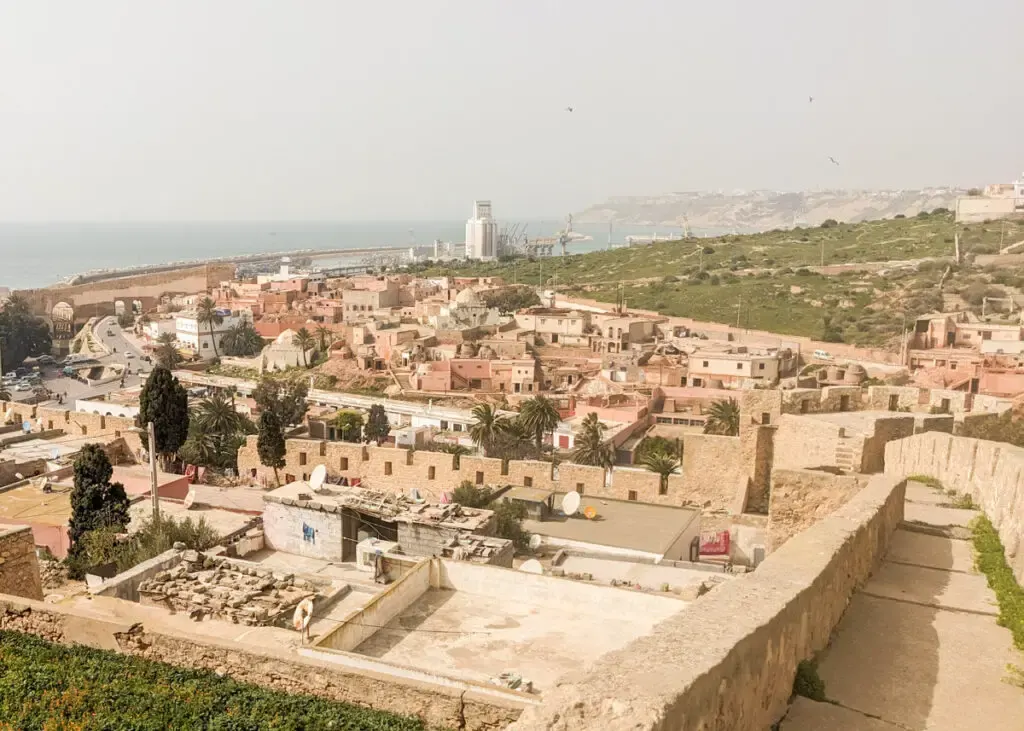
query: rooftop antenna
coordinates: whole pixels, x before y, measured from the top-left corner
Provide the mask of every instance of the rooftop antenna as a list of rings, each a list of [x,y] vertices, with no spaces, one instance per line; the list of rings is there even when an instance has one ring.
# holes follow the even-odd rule
[[[561,505],[562,512],[567,516],[574,515],[579,509],[581,502],[581,497],[579,493],[575,491],[571,491],[563,497]]]
[[[315,467],[310,475],[309,484],[313,492],[319,492],[324,484],[327,474],[327,470],[325,465],[321,464]]]
[[[543,574],[543,565],[536,559],[529,559],[520,566],[519,570],[526,573],[539,575]]]

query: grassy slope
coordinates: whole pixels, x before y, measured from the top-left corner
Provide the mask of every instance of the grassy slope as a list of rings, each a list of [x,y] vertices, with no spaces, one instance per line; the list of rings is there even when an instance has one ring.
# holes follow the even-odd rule
[[[338,731],[422,731],[425,727],[418,721],[307,696],[284,694],[241,683],[204,671],[186,670],[145,660],[82,647],[67,647],[51,644],[29,635],[0,630],[0,729],[98,729],[151,730],[180,729],[286,729],[293,730],[334,729]]]
[[[532,262],[526,261],[466,265],[453,268],[437,267],[426,270],[433,274],[498,275],[510,282],[552,285],[568,293],[614,303],[621,282],[628,305],[667,314],[736,325],[740,300],[739,322],[742,326],[788,334],[822,337],[825,317],[831,318],[846,342],[876,346],[890,344],[901,325],[901,312],[909,319],[943,306],[937,285],[946,265],[933,262],[915,270],[884,273],[849,273],[826,277],[796,269],[819,265],[823,251],[825,265],[952,256],[955,227],[951,214],[941,213],[927,216],[804,229],[671,242]],[[1002,240],[1004,245],[1024,239],[1024,223],[996,222],[959,227],[963,252],[996,253]],[[710,278],[698,283],[693,277],[699,270],[698,247],[704,247],[703,266]],[[954,276],[946,281],[952,287],[958,280]]]

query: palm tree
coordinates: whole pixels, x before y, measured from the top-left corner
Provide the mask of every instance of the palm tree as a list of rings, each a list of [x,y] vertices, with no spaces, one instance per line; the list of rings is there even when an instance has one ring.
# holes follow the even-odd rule
[[[712,403],[709,409],[707,418],[704,428],[704,433],[731,436],[738,436],[740,428],[740,409],[737,401],[732,397],[727,400],[719,400]]]
[[[217,311],[215,302],[209,297],[205,297],[198,303],[196,319],[199,324],[208,326],[214,350],[214,357],[219,358],[216,339],[214,335],[214,327],[223,323],[223,316]]]
[[[596,466],[608,469],[615,464],[615,453],[611,445],[606,442],[604,437],[605,427],[600,421],[596,413],[591,412],[584,419],[581,430],[575,441],[576,447],[572,455],[572,461],[577,464]]]
[[[160,344],[155,353],[158,364],[172,371],[182,361],[182,357],[178,351],[175,344],[175,336],[170,333],[162,333],[156,341]]]
[[[328,345],[333,342],[334,336],[334,332],[322,324],[315,328],[314,334],[319,340],[321,352],[326,353]]]
[[[476,445],[482,449],[485,456],[493,456],[492,452],[499,434],[507,431],[510,421],[507,417],[500,414],[494,406],[485,403],[476,406],[471,410],[475,421],[469,430],[470,435]]]
[[[541,449],[544,433],[553,431],[561,420],[554,403],[548,398],[541,396],[537,396],[527,400],[521,405],[519,419],[535,441],[537,447]]]
[[[216,392],[209,397],[205,399],[198,405],[195,418],[197,427],[207,434],[228,435],[238,430],[239,422],[239,416],[232,403],[222,392]]]
[[[665,453],[652,452],[645,457],[643,462],[647,469],[660,475],[660,491],[663,495],[667,490],[669,476],[677,472],[680,466],[680,461],[673,456]]]
[[[247,321],[243,321],[227,330],[221,343],[225,350],[226,354],[239,357],[249,357],[255,355],[263,349],[263,339],[255,329],[252,324]]]
[[[301,327],[294,335],[292,341],[293,346],[300,348],[302,351],[304,366],[308,368],[307,351],[316,345],[315,339],[306,327]]]

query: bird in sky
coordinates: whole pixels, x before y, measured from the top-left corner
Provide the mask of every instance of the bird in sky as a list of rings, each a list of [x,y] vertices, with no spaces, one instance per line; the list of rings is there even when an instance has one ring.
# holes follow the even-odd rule
[[[812,103],[814,101],[814,97],[812,96],[810,96],[808,97],[809,103]]]
[[[831,162],[837,166],[839,166],[840,165],[837,160],[833,157],[829,156],[829,158],[828,158]]]
[[[566,111],[571,113],[572,111],[573,113],[574,109],[572,106],[567,106],[566,109]]]

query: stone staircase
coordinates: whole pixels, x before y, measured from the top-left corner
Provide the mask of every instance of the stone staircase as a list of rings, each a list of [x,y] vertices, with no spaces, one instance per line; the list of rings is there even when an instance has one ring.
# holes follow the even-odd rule
[[[835,452],[835,463],[837,467],[845,472],[859,472],[861,457],[859,450],[855,448],[853,440],[846,438],[837,441]]]
[[[940,491],[915,483],[908,483],[904,522],[895,534],[888,555],[870,580],[853,598],[828,647],[821,655],[818,669],[828,703],[797,697],[780,725],[780,731],[1018,731],[1024,728],[1024,689],[1007,680],[1013,666],[1024,669],[1024,655],[1014,649],[1010,631],[997,625],[998,607],[984,576],[976,573],[967,524],[978,512],[946,507],[947,497]]]

